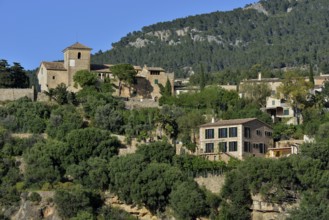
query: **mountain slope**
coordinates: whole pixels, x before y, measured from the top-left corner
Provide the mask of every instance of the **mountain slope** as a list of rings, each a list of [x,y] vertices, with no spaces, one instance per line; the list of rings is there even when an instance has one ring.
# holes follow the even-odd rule
[[[179,19],[169,22],[164,22],[145,27],[140,31],[130,33],[118,42],[113,44],[111,50],[93,55],[92,60],[96,63],[117,63],[126,62],[140,65],[159,66],[163,67],[169,71],[174,71],[179,76],[186,76],[186,72],[191,69],[198,70],[201,62],[205,68],[205,71],[210,72],[226,69],[247,69],[256,63],[272,68],[303,65],[312,62],[313,64],[324,65],[327,61],[329,53],[327,46],[329,42],[329,1],[325,0],[262,0],[258,3],[228,12],[216,12]]]

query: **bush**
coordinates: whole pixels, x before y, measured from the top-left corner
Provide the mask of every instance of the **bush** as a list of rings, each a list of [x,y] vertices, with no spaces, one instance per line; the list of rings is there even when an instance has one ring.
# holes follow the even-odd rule
[[[33,192],[29,195],[28,200],[29,200],[38,204],[42,199],[42,197],[37,192]]]

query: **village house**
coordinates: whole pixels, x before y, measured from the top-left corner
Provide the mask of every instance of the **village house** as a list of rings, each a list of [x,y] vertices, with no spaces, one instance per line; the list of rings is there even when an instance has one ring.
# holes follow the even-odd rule
[[[284,119],[287,119],[286,124],[295,124],[297,123],[295,118],[294,117],[294,112],[290,104],[285,101],[287,100],[277,98],[272,96],[266,98],[266,105],[264,109],[263,110],[270,115],[271,115],[273,122],[273,123],[281,121]]]
[[[118,82],[112,74],[110,70],[111,64],[91,64],[90,59],[91,55],[90,53],[92,49],[77,42],[63,50],[64,56],[64,62],[42,62],[37,73],[39,84],[38,92],[49,91],[50,88],[56,88],[59,84],[63,83],[67,86],[69,91],[77,92],[80,88],[76,88],[74,85],[73,77],[76,72],[80,70],[86,70],[97,73],[100,80],[104,80],[106,78],[111,78],[114,84],[118,84]],[[168,73],[163,69],[159,67],[149,67],[145,65],[144,67],[134,66],[137,73],[136,77],[136,81],[130,90],[127,86],[123,86],[121,93],[121,97],[132,97],[150,99],[156,100],[161,97],[159,84],[165,85],[168,79],[171,84],[173,94],[174,92],[174,73]],[[114,95],[118,95],[118,91],[116,91]]]
[[[244,85],[265,84],[268,85],[271,91],[271,96],[275,96],[277,93],[277,88],[282,85],[282,80],[278,78],[262,78],[262,74],[260,73],[258,73],[258,78],[256,79],[246,79],[240,82],[239,87],[239,96],[242,97],[248,97],[248,91],[244,91],[243,89]]]
[[[208,123],[200,126],[200,139],[199,148],[197,152],[198,155],[205,157],[210,160],[221,160],[228,161],[231,156],[238,159],[243,159],[250,156],[265,157],[268,148],[273,147],[272,131],[273,133],[271,126],[255,118],[247,118],[245,119],[221,120]]]

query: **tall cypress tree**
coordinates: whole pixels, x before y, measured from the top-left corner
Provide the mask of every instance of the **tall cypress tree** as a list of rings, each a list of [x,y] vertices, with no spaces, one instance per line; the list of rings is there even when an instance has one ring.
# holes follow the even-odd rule
[[[200,80],[199,87],[200,85],[200,90],[203,90],[205,87],[206,82],[204,81],[206,80],[205,77],[204,69],[202,63],[200,65]]]

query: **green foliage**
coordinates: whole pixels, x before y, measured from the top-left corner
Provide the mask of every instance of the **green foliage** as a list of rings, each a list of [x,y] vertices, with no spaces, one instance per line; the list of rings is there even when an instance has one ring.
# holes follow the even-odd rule
[[[15,161],[12,159],[2,156],[1,155],[0,164],[0,203],[2,207],[6,207],[18,205],[18,203],[20,200],[20,194],[21,192],[16,188],[16,184],[22,180],[18,167],[15,166]]]
[[[0,116],[0,125],[12,131],[17,132],[22,132],[41,133],[45,131],[46,125],[46,120],[49,118],[51,109],[47,105],[37,102],[33,102],[27,98],[22,98],[15,101],[9,103],[5,106],[1,115]]]
[[[42,199],[42,198],[39,193],[35,192],[33,192],[28,196],[28,200],[33,201],[31,202],[39,203]]]
[[[185,146],[190,150],[195,151],[196,143],[197,142],[198,126],[205,123],[205,119],[201,111],[195,110],[193,110],[177,118],[177,122],[179,130],[179,136],[181,139],[184,145]]]
[[[59,105],[70,104],[76,105],[78,104],[77,102],[75,93],[71,92],[67,90],[67,86],[63,83],[61,83],[55,88],[50,88],[49,91],[44,91],[44,94],[48,96],[50,101],[53,100],[55,100]]]
[[[114,220],[134,220],[138,219],[138,218],[131,215],[127,212],[118,208],[110,207],[104,207],[100,210],[100,213],[97,217],[97,219],[101,220],[105,220],[109,219]]]
[[[56,141],[50,140],[46,142],[40,142],[36,144],[31,148],[26,150],[23,156],[27,166],[25,174],[25,179],[26,185],[31,186],[35,186],[40,187],[46,183],[54,183],[60,181],[61,175],[64,171],[63,163],[70,163],[70,157],[66,157],[69,151],[69,147],[64,143]]]
[[[0,61],[0,88],[25,88],[29,87],[29,77],[28,77],[26,72],[22,66],[18,63],[14,62],[13,64],[15,65],[11,66],[10,66],[6,60],[2,59]]]
[[[5,155],[12,156],[21,156],[25,150],[30,148],[35,144],[38,142],[44,140],[42,139],[44,138],[39,135],[34,135],[28,138],[11,138],[7,139],[6,143],[2,150],[2,151]]]
[[[269,85],[270,84],[262,83],[243,83],[239,89],[239,93],[240,92],[244,93],[246,99],[249,101],[249,100],[254,103],[262,107],[265,107],[266,103],[266,98],[270,96],[271,94],[271,89]]]
[[[70,147],[70,151],[75,163],[79,163],[80,162],[85,161],[90,157],[100,157],[108,160],[111,157],[118,153],[118,149],[121,145],[117,138],[111,137],[110,132],[95,128],[87,128],[85,129],[80,129],[71,131],[67,136],[67,142]]]
[[[86,213],[92,213],[98,208],[101,206],[102,202],[100,198],[100,195],[93,193],[94,192],[76,188],[78,189],[73,189],[69,191],[67,190],[60,190],[56,191],[54,199],[55,204],[57,205],[58,211],[60,216],[64,218],[71,218],[77,216],[86,216]]]
[[[83,125],[83,121],[81,116],[80,115],[73,106],[61,106],[56,109],[52,111],[49,120],[46,130],[46,132],[50,137],[55,138],[59,140],[64,140],[67,134],[72,130],[81,128]]]
[[[168,163],[171,163],[174,156],[176,154],[175,149],[173,146],[165,142],[153,142],[155,143],[145,144],[138,147],[136,153],[139,154],[143,155],[145,161],[148,162]]]
[[[158,117],[159,112],[159,108],[143,108],[141,109],[133,109],[129,111],[124,111],[123,113],[125,126],[124,127],[124,131],[127,138],[136,137],[140,140],[146,140],[146,138],[152,138],[153,136],[152,132],[156,127],[156,121]]]
[[[97,107],[96,111],[95,112],[95,126],[100,128],[105,129],[118,134],[122,133],[123,127],[122,129],[123,120],[122,113],[118,111],[110,104],[105,104],[107,105]]]
[[[169,137],[174,139],[177,138],[178,134],[178,129],[177,118],[183,114],[183,110],[174,106],[168,106],[166,105],[161,108],[159,115],[158,120],[158,121],[160,124],[161,128]]]
[[[129,89],[133,83],[134,85],[135,79],[135,77],[137,73],[134,68],[131,64],[119,64],[112,66],[110,69],[113,75],[119,79],[119,96],[121,96],[122,85],[122,81],[123,82],[129,86]]]
[[[157,211],[164,211],[164,209],[168,203],[170,193],[175,183],[179,182],[184,180],[184,176],[180,170],[167,164],[157,163],[151,163],[140,173],[134,183],[131,187],[132,195],[133,200],[137,202],[145,205],[150,211],[154,213]]]
[[[298,220],[315,219],[319,219],[324,220],[329,218],[329,198],[328,189],[324,189],[319,192],[306,192],[302,198],[299,208],[296,209],[292,211],[291,216],[287,219],[292,220]]]
[[[173,165],[177,167],[181,170],[185,172],[186,174],[194,176],[202,174],[205,174],[213,172],[220,173],[227,171],[227,167],[225,162],[221,161],[210,161],[204,158],[198,157],[200,156],[186,155],[183,155],[179,156],[175,156],[173,160]]]
[[[93,214],[87,211],[79,211],[76,217],[70,218],[70,220],[94,220],[94,218]]]
[[[146,165],[146,163],[143,156],[139,154],[133,154],[120,157],[115,157],[110,160],[109,169],[110,182],[109,186],[111,191],[115,192],[119,197],[122,200],[128,203],[128,204],[133,202],[133,194],[131,188],[135,181],[142,172]]]
[[[88,86],[93,86],[95,85],[97,81],[97,77],[95,73],[92,73],[86,70],[82,70],[78,71],[74,74],[73,79],[75,83],[75,87],[79,86],[78,85],[82,87],[82,88]]]
[[[167,22],[162,22],[143,27],[141,31],[135,31],[122,38],[119,42],[113,44],[111,50],[95,54],[92,58],[92,63],[120,63],[124,62],[142,66],[146,63],[151,63],[156,66],[160,66],[175,73],[177,77],[188,77],[189,66],[196,72],[199,68],[201,62],[204,66],[206,72],[214,72],[222,70],[229,71],[233,74],[223,74],[229,78],[227,82],[235,80],[238,75],[243,76],[237,70],[246,70],[256,64],[273,68],[280,68],[294,66],[301,66],[312,63],[321,67],[323,73],[328,73],[324,67],[328,66],[326,46],[328,42],[327,37],[328,32],[326,22],[328,1],[324,0],[311,1],[307,0],[298,1],[278,0],[260,0],[268,15],[253,9],[244,10],[240,8],[229,12],[215,12],[201,15],[191,16]],[[151,42],[144,47],[137,48],[129,44],[138,39],[146,40]],[[169,36],[164,40],[150,33],[167,30]],[[178,30],[186,30],[185,36],[179,36]]]
[[[172,191],[170,195],[170,205],[173,209],[180,219],[195,219],[202,215],[207,214],[206,198],[203,192],[199,189],[198,184],[193,181],[188,182],[184,182],[176,186]]]
[[[224,201],[221,205],[221,208],[219,214],[219,219],[250,219],[250,212],[249,208],[252,202],[249,189],[246,180],[246,175],[238,170],[233,170],[226,175],[225,184],[221,191],[221,195]]]

